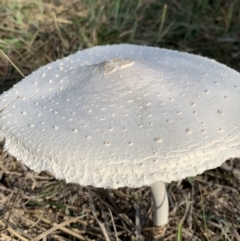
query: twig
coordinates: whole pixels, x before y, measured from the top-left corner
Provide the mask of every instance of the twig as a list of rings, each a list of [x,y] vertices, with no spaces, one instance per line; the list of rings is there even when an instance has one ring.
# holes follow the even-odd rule
[[[0,48],[0,51],[4,56],[16,69],[22,76],[22,77],[26,77],[24,75],[20,70],[11,60]]]
[[[100,228],[104,236],[107,241],[110,241],[110,239],[105,226],[104,223],[100,222],[98,218],[97,217],[94,204],[93,201],[91,191],[92,190],[88,189],[89,196],[89,200],[92,213]]]
[[[31,240],[34,241],[38,241],[42,239],[53,232],[71,223],[76,221],[81,218],[85,216],[85,215],[81,216],[80,216],[72,218],[61,223],[56,225],[56,226],[53,227],[39,235],[33,239]]]
[[[115,224],[113,216],[111,210],[108,208],[111,218],[113,226],[114,232],[116,237],[116,241],[118,241],[118,239],[119,241],[118,236]]]

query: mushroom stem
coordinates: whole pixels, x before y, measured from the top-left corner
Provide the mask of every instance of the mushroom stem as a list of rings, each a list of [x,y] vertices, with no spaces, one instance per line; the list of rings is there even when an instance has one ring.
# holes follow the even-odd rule
[[[153,221],[154,225],[158,226],[162,226],[168,223],[168,219],[169,207],[168,198],[166,188],[164,183],[160,181],[157,182],[151,185],[151,189],[154,201],[154,214]]]

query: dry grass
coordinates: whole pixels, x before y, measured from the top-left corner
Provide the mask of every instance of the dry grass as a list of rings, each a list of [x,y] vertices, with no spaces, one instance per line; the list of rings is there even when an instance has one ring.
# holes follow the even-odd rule
[[[153,228],[152,221],[152,207],[150,191],[148,187],[137,189],[124,188],[117,190],[106,190],[89,187],[83,187],[58,181],[48,173],[35,174],[1,150],[0,161],[0,241],[31,240],[137,240],[208,240],[212,241],[225,240],[240,240],[240,179],[233,174],[240,170],[239,160],[235,159],[232,164],[236,169],[227,172],[221,169],[216,169],[205,173],[194,178],[189,178],[177,183],[168,184],[168,193],[170,201],[170,217],[169,224],[163,228]],[[150,0],[67,0],[1,0],[0,5],[0,48],[15,64],[26,75],[46,63],[62,57],[81,49],[101,44],[126,42],[164,47],[186,51],[211,57],[240,71],[240,0],[220,0],[216,1],[204,0],[168,0],[164,1]],[[0,54],[0,91],[6,90],[22,78],[20,74],[4,56]]]

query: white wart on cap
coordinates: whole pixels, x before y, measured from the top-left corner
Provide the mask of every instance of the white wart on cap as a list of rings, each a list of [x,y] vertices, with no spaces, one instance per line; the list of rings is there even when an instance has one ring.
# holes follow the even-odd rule
[[[101,46],[81,51],[45,66],[34,72],[12,88],[0,96],[0,108],[3,108],[19,96],[17,100],[0,114],[0,135],[5,138],[5,149],[11,154],[35,171],[47,170],[53,173],[57,178],[84,185],[115,188],[126,186],[135,187],[152,184],[158,181],[169,182],[198,174],[221,165],[227,158],[240,157],[240,75],[235,71],[210,59],[180,52],[157,48],[120,44],[122,45]]]

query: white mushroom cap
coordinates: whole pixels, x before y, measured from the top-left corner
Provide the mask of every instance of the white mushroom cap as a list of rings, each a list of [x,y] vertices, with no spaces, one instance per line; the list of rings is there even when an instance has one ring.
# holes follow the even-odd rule
[[[235,71],[213,60],[185,53],[157,48],[123,44],[96,47],[79,52],[40,68],[9,90],[0,96],[0,108],[3,108],[19,96],[17,100],[0,114],[0,136],[5,137],[5,149],[11,154],[35,171],[47,170],[53,173],[57,178],[84,185],[115,188],[126,186],[135,187],[152,184],[157,181],[169,182],[198,174],[221,165],[227,158],[240,157],[240,75]]]

